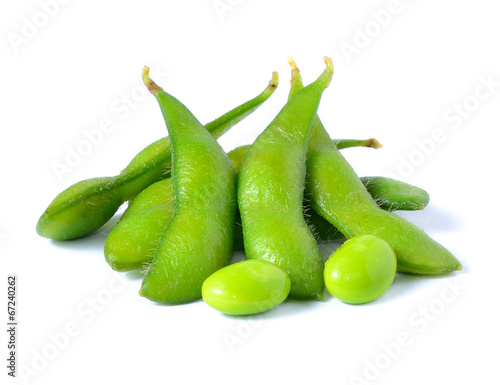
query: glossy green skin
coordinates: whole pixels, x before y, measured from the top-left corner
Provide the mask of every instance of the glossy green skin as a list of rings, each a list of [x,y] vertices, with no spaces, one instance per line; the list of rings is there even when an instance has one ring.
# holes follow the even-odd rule
[[[355,304],[363,304],[374,300],[382,295],[390,286],[394,280],[397,268],[397,261],[395,253],[387,243],[380,238],[370,235],[362,235],[348,240],[332,254],[325,264],[324,277],[326,287],[331,295],[346,303]]]
[[[248,259],[263,259],[275,263],[287,272],[291,280],[290,297],[298,299],[320,299],[324,290],[323,273],[323,264],[317,242],[307,226],[302,210],[307,142],[312,121],[318,107],[322,93],[329,84],[334,69],[329,64],[326,70],[317,80],[290,99],[270,124],[258,137],[250,147],[242,163],[238,176],[238,203],[242,222],[245,253]]]
[[[232,253],[236,202],[236,180],[234,170],[226,154],[216,140],[180,101],[157,87],[153,89],[149,86],[158,101],[168,129],[172,146],[172,174],[174,186],[174,214],[161,238],[150,268],[143,280],[139,295],[158,303],[171,304],[188,302],[200,298],[203,281],[210,275],[228,264]]]
[[[245,260],[225,267],[215,272],[204,281],[202,288],[202,299],[210,306],[224,313],[232,315],[249,315],[266,311],[282,303],[288,296],[291,286],[291,282],[286,272],[275,264],[264,260]]]
[[[445,248],[430,237],[415,225],[391,212],[385,211],[378,206],[353,169],[332,143],[328,133],[317,116],[312,124],[307,155],[307,164],[306,193],[311,202],[312,208],[333,225],[348,238],[368,234],[374,235],[386,241],[396,253],[398,264],[398,271],[419,274],[433,275],[442,274],[461,269],[460,262]],[[292,89],[298,91],[303,87],[298,68],[292,74]]]
[[[427,206],[429,202],[429,194],[424,190],[415,186],[389,178],[381,177],[361,177],[360,179],[378,205],[380,207],[388,211],[403,210],[420,210]]]
[[[93,178],[81,181],[69,187],[59,194],[49,205],[38,221],[35,229],[39,235],[47,238],[59,240],[68,240],[85,236],[95,231],[107,222],[116,212],[123,203],[131,199],[149,185],[170,176],[171,164],[171,154],[170,139],[166,137],[159,140],[146,147],[134,157],[125,169],[121,171],[119,175],[112,177]],[[207,124],[205,128],[217,138],[254,111],[271,96],[278,84],[278,75],[273,72],[273,77],[267,88],[255,98],[237,107],[215,120]]]

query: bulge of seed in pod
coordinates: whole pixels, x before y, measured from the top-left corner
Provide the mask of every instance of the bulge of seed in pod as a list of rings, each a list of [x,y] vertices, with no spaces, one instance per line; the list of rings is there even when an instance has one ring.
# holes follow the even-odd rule
[[[285,300],[290,292],[291,282],[287,273],[275,264],[264,260],[245,260],[220,269],[208,277],[204,282],[202,288],[202,298],[210,306],[224,313],[232,315],[245,315],[259,313],[271,309]]]
[[[346,303],[355,304],[360,304],[372,301],[381,296],[389,287],[395,278],[397,263],[395,252],[385,241],[372,235],[362,235],[350,239],[343,243],[341,247],[336,250],[326,262],[324,272],[325,286],[331,295]]]

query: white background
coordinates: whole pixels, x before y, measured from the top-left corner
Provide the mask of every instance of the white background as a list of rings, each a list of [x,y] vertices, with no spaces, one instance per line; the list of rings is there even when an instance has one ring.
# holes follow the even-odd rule
[[[181,1],[67,1],[1,2],[0,17],[2,32],[0,70],[0,150],[2,177],[0,228],[2,280],[9,274],[17,274],[18,306],[18,378],[11,383],[27,384],[150,383],[189,384],[216,381],[220,384],[290,383],[353,384],[450,384],[491,383],[498,378],[498,276],[500,255],[496,244],[500,228],[497,190],[500,86],[499,13],[494,1],[273,1],[215,0]],[[139,150],[167,133],[158,106],[141,83],[141,69],[146,64],[156,71],[154,79],[188,106],[202,123],[209,121],[261,92],[275,70],[280,73],[280,86],[262,107],[219,140],[226,150],[250,142],[264,129],[287,99],[289,76],[288,55],[295,58],[306,84],[315,79],[324,68],[323,55],[331,56],[335,67],[334,78],[321,103],[319,113],[332,138],[376,138],[385,145],[381,150],[355,149],[343,151],[359,175],[390,175],[427,189],[432,201],[424,211],[402,214],[452,251],[463,264],[463,271],[433,279],[398,274],[393,286],[377,301],[363,306],[348,306],[326,294],[323,302],[288,302],[260,316],[241,318],[224,316],[200,301],[180,306],[158,306],[138,296],[141,275],[114,273],[103,258],[103,242],[118,216],[93,236],[70,242],[54,242],[37,236],[35,223],[50,201],[67,186],[86,178],[117,174]],[[83,149],[86,135],[108,119],[114,127],[63,173],[57,173],[53,165],[66,163],[70,152]],[[7,335],[3,332],[0,357],[5,364]],[[1,320],[6,320],[6,281],[2,310]],[[2,384],[7,375],[6,364],[1,367]]]

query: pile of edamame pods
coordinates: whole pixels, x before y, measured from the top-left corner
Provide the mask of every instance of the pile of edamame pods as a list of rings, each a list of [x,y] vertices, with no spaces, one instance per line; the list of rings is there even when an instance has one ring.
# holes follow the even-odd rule
[[[128,206],[105,240],[104,251],[106,262],[116,271],[143,270],[145,274],[139,294],[155,302],[166,304],[186,303],[202,298],[211,306],[228,314],[250,314],[268,310],[287,299],[322,299],[325,288],[334,296],[347,303],[366,303],[382,295],[394,280],[396,272],[426,275],[445,274],[462,268],[460,262],[445,248],[412,223],[392,211],[424,209],[429,200],[428,193],[417,187],[386,177],[359,177],[339,151],[349,147],[381,147],[375,139],[361,140],[331,139],[316,113],[323,93],[329,87],[333,72],[332,60],[324,57],[326,68],[314,82],[305,87],[295,62],[290,57],[291,83],[288,101],[252,144],[239,147],[226,153],[217,141],[219,137],[262,105],[273,93],[278,85],[278,75],[274,72],[270,83],[261,94],[203,126],[184,104],[166,92],[149,77],[149,67],[143,69],[143,82],[158,101],[169,135],[147,146],[116,176],[87,179],[71,186],[55,197],[37,223],[37,234],[50,239],[69,240],[89,235],[105,224],[126,201]],[[320,253],[319,241],[346,239],[325,263]],[[245,251],[246,260],[233,264],[229,263],[234,250]]]

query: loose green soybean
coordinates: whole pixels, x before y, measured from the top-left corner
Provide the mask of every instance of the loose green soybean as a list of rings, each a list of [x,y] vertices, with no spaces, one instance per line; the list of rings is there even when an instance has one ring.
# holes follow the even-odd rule
[[[363,235],[346,240],[330,257],[325,264],[324,276],[326,288],[331,295],[346,303],[359,304],[370,302],[381,296],[391,285],[395,277],[397,266],[397,260],[394,251],[383,239],[370,235]]]
[[[245,315],[254,314],[266,311],[282,303],[287,297],[290,291],[291,285],[290,279],[285,271],[275,264],[264,260],[245,260],[220,269],[208,277],[204,282],[202,288],[202,299],[210,306],[224,313],[232,315]]]
[[[316,240],[308,228],[304,218],[302,208],[305,174],[305,167],[307,143],[312,121],[315,115],[323,92],[329,85],[333,71],[331,59],[325,58],[327,67],[321,76],[313,83],[306,87],[289,100],[275,118],[258,137],[249,149],[242,163],[238,176],[238,203],[242,221],[245,252],[248,259],[262,259],[275,263],[287,272],[291,280],[290,297],[299,299],[322,298],[324,288],[323,273],[323,264]]]
[[[213,273],[228,264],[233,248],[233,239],[236,204],[236,181],[234,169],[226,154],[216,140],[182,103],[155,84],[149,77],[149,68],[145,67],[143,74],[145,84],[158,101],[169,133],[172,146],[172,170],[174,197],[174,214],[162,236],[151,265],[142,283],[140,295],[156,302],[170,304],[188,302],[201,297],[201,288],[205,279]]]
[[[49,205],[40,217],[36,226],[37,233],[41,236],[52,239],[61,240],[68,240],[85,236],[95,231],[107,222],[116,212],[123,203],[131,199],[150,184],[170,176],[171,162],[170,139],[166,137],[155,142],[145,148],[135,156],[125,169],[117,176],[94,178],[81,181],[69,187],[58,195]],[[254,111],[272,95],[278,84],[278,73],[273,73],[272,79],[264,91],[253,99],[237,107],[215,120],[207,124],[205,128],[217,138]]]
[[[312,124],[307,155],[307,176],[306,181],[307,195],[311,200],[311,207],[325,218],[348,238],[368,234],[374,235],[386,241],[396,253],[398,264],[398,271],[419,274],[442,274],[461,269],[460,263],[448,250],[431,238],[423,231],[413,224],[393,213],[382,210],[368,192],[353,169],[332,143],[328,134],[317,116]],[[292,87],[298,92],[302,87],[302,83],[300,73],[294,62],[290,61],[292,69]]]

